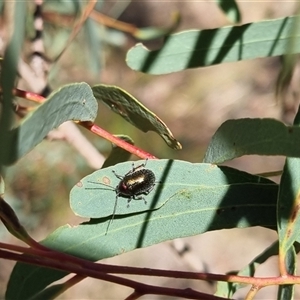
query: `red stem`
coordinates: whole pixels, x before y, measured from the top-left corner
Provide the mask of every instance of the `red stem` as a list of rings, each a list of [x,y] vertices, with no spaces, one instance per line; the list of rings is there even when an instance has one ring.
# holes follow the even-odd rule
[[[30,92],[22,90],[16,89],[14,89],[13,94],[16,96],[32,101],[39,103],[41,103],[45,102],[46,98],[43,97],[43,96]]]
[[[159,269],[143,268],[118,266],[95,263],[63,253],[52,250],[45,247],[46,251],[37,250],[8,244],[0,243],[0,248],[7,249],[17,252],[23,253],[38,260],[38,262],[43,262],[43,258],[48,261],[53,261],[55,266],[58,262],[61,269],[68,270],[69,266],[76,266],[81,270],[85,269],[100,273],[104,273],[125,274],[129,275],[152,276],[174,278],[199,280],[216,281],[223,281],[237,283],[251,284],[257,286],[279,285],[286,284],[300,284],[300,277],[291,275],[274,277],[256,277],[256,278],[244,276],[232,275],[227,275],[204,273],[163,270]],[[50,264],[49,267],[53,267]],[[13,254],[15,253],[7,252]]]
[[[224,298],[217,297],[209,295],[189,289],[178,289],[161,287],[149,285],[113,275],[95,271],[88,268],[79,266],[72,264],[65,265],[60,261],[56,261],[50,258],[42,260],[38,257],[35,257],[31,255],[23,254],[19,254],[8,252],[9,251],[0,250],[0,257],[11,260],[21,261],[22,262],[40,266],[53,268],[58,270],[65,271],[78,274],[82,276],[87,276],[122,285],[132,288],[137,291],[141,294],[147,294],[166,295],[176,297],[181,297],[189,299],[207,299],[224,300]]]
[[[78,124],[82,126],[101,137],[102,137],[118,146],[131,153],[141,158],[142,159],[156,159],[156,157],[145,151],[124,141],[124,140],[118,138],[91,122],[78,122]],[[15,95],[38,103],[42,103],[47,99],[37,94],[17,89],[15,89],[14,92]]]
[[[121,139],[120,139],[101,128],[91,122],[79,122],[78,124],[84,127],[90,131],[102,137],[129,152],[143,159],[156,159],[156,157],[141,149],[128,143]]]

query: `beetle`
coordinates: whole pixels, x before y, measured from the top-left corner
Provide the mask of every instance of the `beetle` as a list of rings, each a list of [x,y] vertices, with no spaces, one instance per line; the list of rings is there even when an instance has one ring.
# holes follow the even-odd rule
[[[144,200],[145,204],[148,204],[143,196],[148,194],[152,191],[155,186],[155,182],[156,178],[154,173],[150,170],[145,168],[147,163],[147,158],[144,163],[136,167],[132,163],[132,170],[128,171],[125,175],[119,175],[113,170],[114,175],[121,180],[115,188],[112,186],[98,182],[87,181],[93,183],[100,184],[112,188],[116,193],[116,198],[113,210],[112,217],[109,222],[107,227],[106,234],[107,234],[109,227],[112,222],[114,218],[117,206],[118,199],[120,196],[128,199],[127,204],[128,208],[132,199],[137,200]]]

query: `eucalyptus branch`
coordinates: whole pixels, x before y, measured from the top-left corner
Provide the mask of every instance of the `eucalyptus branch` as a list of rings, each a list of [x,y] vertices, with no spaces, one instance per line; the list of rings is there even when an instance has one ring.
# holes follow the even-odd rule
[[[225,298],[218,297],[209,295],[190,289],[184,289],[168,288],[151,285],[146,284],[127,279],[97,271],[85,267],[81,267],[73,264],[69,264],[65,265],[60,261],[55,260],[51,258],[43,259],[31,255],[25,254],[18,254],[3,250],[0,250],[0,257],[10,260],[14,260],[22,262],[40,266],[53,268],[62,271],[67,271],[71,273],[75,273],[82,276],[87,276],[118,284],[132,288],[142,294],[152,294],[186,298],[187,299],[205,299],[224,300]]]

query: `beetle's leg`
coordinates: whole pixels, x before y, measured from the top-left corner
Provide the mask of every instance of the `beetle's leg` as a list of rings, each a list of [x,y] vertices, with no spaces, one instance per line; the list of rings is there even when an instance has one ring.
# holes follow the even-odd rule
[[[130,206],[130,203],[133,198],[131,195],[130,197],[127,201],[127,208],[131,207]]]
[[[146,205],[147,203],[147,202],[144,197],[143,195],[138,195],[140,196],[133,196],[133,199],[136,200],[143,200]]]
[[[146,168],[147,161],[148,163],[148,158],[146,158],[145,161],[146,162],[142,164],[144,168],[145,166]]]
[[[144,165],[140,165],[136,167],[134,165],[134,161],[132,164],[132,169],[126,173],[126,175],[124,177],[133,173],[138,169]]]

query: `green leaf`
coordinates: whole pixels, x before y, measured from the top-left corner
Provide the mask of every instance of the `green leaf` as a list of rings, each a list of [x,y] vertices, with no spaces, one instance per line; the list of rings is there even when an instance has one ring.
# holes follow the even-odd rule
[[[34,112],[27,116],[19,126],[11,132],[11,141],[10,156],[6,163],[11,164],[24,155],[41,142],[46,135],[53,129],[57,127],[66,121],[71,120],[88,121],[92,121],[96,118],[97,112],[97,103],[88,84],[84,83],[79,83],[66,86],[51,94],[44,103],[37,108]]]
[[[239,119],[237,120],[229,120],[223,123],[218,129],[211,140],[205,155],[203,162],[210,163],[214,163],[218,164],[244,155],[280,155],[294,157],[300,157],[300,127],[296,126],[286,126],[281,122],[274,119]]]
[[[145,132],[149,131],[153,131],[159,134],[171,148],[179,150],[181,147],[180,143],[174,138],[171,132],[163,121],[157,116],[149,110],[130,94],[118,87],[100,84],[92,87],[93,92],[95,97],[98,101],[103,101],[109,108],[122,117],[127,121],[141,130]]]
[[[288,157],[286,160],[279,188],[279,193],[278,197],[277,210],[278,217],[277,217],[279,241],[279,260],[280,264],[284,263],[285,267],[281,266],[281,271],[288,274],[295,275],[296,271],[296,253],[294,245],[299,238],[300,218],[299,210],[300,206],[300,173],[299,169],[300,165],[300,158],[292,158]],[[294,285],[279,286],[277,299],[293,299],[294,295]],[[294,121],[294,125],[299,128],[300,122],[300,110],[298,110]],[[286,270],[282,271],[283,267]]]
[[[300,217],[299,211],[300,205],[300,162],[300,158],[292,158],[288,157],[286,159],[280,184],[279,189],[277,208],[278,217],[277,217],[279,241],[280,257],[279,261],[281,262],[284,260],[286,272],[289,274],[294,275],[296,270],[296,255],[294,247],[295,242],[299,239]],[[278,294],[278,299],[293,299],[294,288],[291,284],[290,286],[280,287]],[[300,111],[299,108],[294,120],[294,124],[296,128],[300,128]]]
[[[286,255],[287,254],[285,258],[286,268],[288,272],[288,274],[295,275],[296,275],[296,263],[297,259],[296,252],[294,247],[292,247],[287,251]],[[278,291],[277,299],[280,300],[290,300],[294,299],[294,295],[295,289],[294,285],[290,284],[291,285],[280,285]]]
[[[90,191],[82,188],[82,214],[96,214],[101,217],[74,227],[67,225],[58,229],[42,243],[51,248],[93,261],[121,254],[134,249],[148,246],[171,239],[199,234],[207,231],[228,228],[242,228],[252,226],[260,226],[276,229],[276,201],[278,190],[278,185],[269,180],[230,168],[207,164],[193,164],[181,161],[161,160],[152,160],[147,162],[147,168],[154,172],[158,180],[163,181],[146,197],[147,205],[142,201],[132,201],[130,208],[126,208],[126,201],[120,197],[116,215],[106,236],[107,225],[111,218],[115,196],[113,190],[108,194],[102,190],[98,190],[98,203],[93,203],[98,207],[89,206]],[[25,299],[39,292],[49,284],[65,275],[64,273],[18,263],[15,267],[9,282],[7,294],[9,299]],[[116,173],[123,173],[131,169],[130,163],[123,163],[115,167]],[[108,169],[97,171],[97,177],[106,176],[115,184],[115,180]],[[77,193],[81,193],[79,185],[71,193],[77,197]],[[156,204],[152,201],[165,204],[153,209]],[[84,187],[87,178],[83,178]],[[108,210],[105,205],[111,206]],[[139,210],[140,205],[144,211]]]
[[[241,17],[240,12],[237,5],[235,0],[215,0],[215,1],[223,11],[226,15],[228,19],[229,20],[234,23],[237,23],[241,21]]]
[[[39,293],[30,298],[30,300],[45,300],[45,299],[49,300],[54,299],[58,297],[58,295],[62,294],[66,289],[66,285],[64,284],[55,284],[57,285],[53,285],[45,289]]]
[[[297,63],[297,55],[292,54],[296,52],[297,52],[297,40],[295,39],[289,39],[289,41],[287,44],[287,51],[283,57],[282,60],[282,66],[276,82],[276,95],[284,95],[287,91],[293,76]],[[300,21],[299,12],[299,6],[296,13],[295,14],[299,16],[294,19],[294,20],[291,26],[291,35],[296,36],[299,30]]]
[[[143,27],[145,28],[141,28],[134,31],[132,35],[136,38],[142,41],[147,41],[155,39],[158,39],[163,37],[170,33],[170,29],[169,28],[163,29],[165,28],[149,27]],[[171,28],[171,31],[173,31],[173,28]]]
[[[240,276],[245,276],[252,277],[254,276],[257,269],[260,265],[266,262],[266,260],[270,258],[270,257],[278,254],[278,241],[274,243],[251,261],[246,267],[239,271],[233,272],[229,272],[228,275],[230,274],[234,274]],[[217,296],[223,297],[232,298],[235,293],[241,288],[242,288],[246,285],[245,284],[226,282],[218,282],[217,286],[217,290],[215,294]]]
[[[283,252],[287,252],[295,242],[299,236],[300,220],[299,207],[300,209],[300,159],[296,158],[287,158],[286,161],[281,179],[279,190],[278,203],[278,231],[280,246]]]
[[[101,41],[98,37],[99,33],[99,28],[97,28],[98,24],[93,20],[89,18],[85,21],[84,25],[85,35],[88,45],[87,49],[88,55],[88,63],[90,68],[94,73],[95,74],[99,74],[101,71],[102,66],[101,65],[100,52],[101,54]],[[84,3],[80,2],[78,2],[82,5]]]
[[[29,299],[37,294],[41,291],[51,283],[61,278],[65,277],[68,273],[56,270],[43,268],[35,267],[28,265],[17,263],[12,272],[7,288],[5,296],[5,300],[25,300]],[[30,272],[25,274],[24,275],[23,271]],[[31,281],[34,277],[35,282]],[[19,282],[19,285],[16,283]]]
[[[177,28],[180,22],[181,18],[179,13],[175,12],[172,17],[172,23],[169,27],[165,28],[149,27],[140,28],[134,31],[132,34],[134,37],[140,40],[146,41],[154,39],[158,39],[163,37],[169,34]]]
[[[102,169],[116,164],[119,163],[126,161],[130,158],[131,155],[132,154],[122,148],[117,146],[114,144],[112,144],[112,150],[111,152],[105,161],[102,166]],[[134,141],[128,136],[122,135],[115,135],[119,138],[123,140],[132,145],[134,145]]]
[[[17,70],[20,57],[21,47],[22,47],[25,31],[26,2],[22,1],[18,3],[16,1],[6,2],[8,14],[7,15],[6,23],[9,24],[7,31],[8,44],[5,50],[3,62],[1,60],[1,76],[0,81],[1,91],[0,128],[0,139],[1,143],[0,152],[0,171],[11,153],[11,139],[9,130],[11,129],[13,117],[12,105],[13,95],[13,87],[14,89],[17,75]]]
[[[27,243],[30,239],[30,237],[25,229],[21,224],[13,209],[11,207],[1,196],[0,199],[0,219],[6,228],[12,235],[21,240]]]
[[[156,177],[156,184],[152,192],[144,196],[149,205],[145,205],[144,201],[137,200],[133,200],[128,208],[126,204],[128,199],[120,197],[117,208],[116,215],[124,215],[158,209],[169,204],[168,202],[182,201],[182,210],[185,204],[184,200],[200,202],[199,206],[210,207],[213,202],[218,203],[222,200],[228,189],[228,184],[244,183],[246,180],[246,187],[249,182],[255,182],[263,178],[233,171],[233,178],[229,178],[229,174],[224,173],[223,168],[220,169],[209,164],[192,164],[182,161],[156,160],[152,160],[147,162],[146,168],[152,170]],[[116,193],[113,189],[118,185],[120,181],[112,171],[115,170],[117,174],[124,176],[127,173],[132,170],[132,162],[126,162],[113,167],[98,170],[82,179],[71,191],[70,196],[70,205],[75,214],[82,217],[95,218],[104,218],[112,215]],[[141,165],[144,161],[135,162],[135,166]],[[269,184],[274,182],[268,180],[263,182]],[[168,163],[172,167],[168,171]],[[246,176],[246,179],[237,176]],[[213,201],[214,196],[216,197]],[[208,195],[213,194],[213,196]]]
[[[168,36],[165,40],[165,42],[161,49],[151,51],[141,44],[138,44],[128,51],[126,60],[129,67],[135,70],[153,74],[166,74],[187,69],[214,65],[226,62],[230,62],[283,55],[287,52],[287,46],[291,38],[294,39],[294,44],[293,53],[300,53],[300,35],[299,31],[293,37],[291,30],[296,17],[288,17],[278,19],[246,24],[241,26],[229,26],[217,29],[199,30],[193,30],[185,31]]]
[[[54,12],[61,15],[67,14],[65,15],[73,15],[78,16],[80,15],[80,11],[82,4],[81,2],[80,4],[80,0],[68,1],[63,1],[59,0],[57,1],[45,1],[43,4],[43,10],[47,11],[48,12]]]

